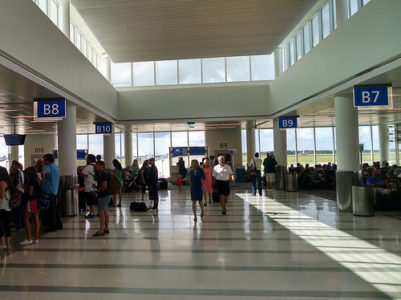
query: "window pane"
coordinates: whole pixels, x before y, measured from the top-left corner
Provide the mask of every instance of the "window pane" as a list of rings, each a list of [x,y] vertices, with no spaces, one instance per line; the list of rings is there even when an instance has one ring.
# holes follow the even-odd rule
[[[319,23],[319,15],[317,14],[313,17],[312,22],[312,35],[313,47],[315,47],[320,41]]]
[[[186,147],[188,146],[187,133],[188,132],[172,132],[172,147]]]
[[[204,146],[206,145],[205,138],[205,131],[189,131],[189,146]]]
[[[124,144],[125,140],[124,139],[124,134],[122,133],[115,133],[115,152],[116,160],[117,158],[122,165],[124,169],[125,165],[125,158],[123,161],[125,151]]]
[[[111,66],[111,83],[116,87],[124,87],[131,86],[131,63],[115,63],[117,64],[112,63]],[[92,50],[92,57],[93,55],[94,54]]]
[[[138,157],[138,161],[142,164],[144,160],[149,159],[154,156],[153,139],[153,133],[138,133],[138,152],[139,150]]]
[[[330,33],[331,29],[330,28],[330,13],[329,4],[328,4],[322,8],[322,29],[323,39],[327,37]]]
[[[311,45],[310,42],[310,24],[309,22],[305,25],[304,30],[304,50],[305,54],[309,52],[310,50]]]
[[[78,135],[76,136],[77,140],[76,142],[77,144],[77,149],[84,150],[84,149],[86,150],[88,149],[87,140],[87,135]]]
[[[47,14],[47,0],[38,0],[38,3],[41,10],[46,14]]]
[[[53,21],[54,25],[55,23],[58,27],[58,7],[57,2],[56,4],[54,0],[50,0],[49,14],[49,18]]]
[[[137,148],[137,135],[136,133],[132,133],[132,147],[133,159],[137,159],[138,155]]]
[[[177,84],[177,61],[175,60],[170,60],[168,61],[156,61],[156,85],[166,85]]]
[[[133,66],[134,86],[150,86],[154,85],[154,63],[153,61],[151,62],[135,62],[134,61]]]
[[[291,164],[295,164],[295,154],[296,150],[295,143],[295,129],[286,129],[287,141],[287,162],[288,166]]]
[[[8,156],[8,147],[5,143],[5,142],[4,138],[0,138],[0,166],[4,167],[8,169],[9,165]]]
[[[298,162],[302,164],[307,164],[305,163],[314,164],[314,147],[313,128],[298,128],[297,131]]]
[[[201,60],[199,59],[188,59],[184,60],[179,60],[179,83],[182,84],[192,84],[201,83]]]
[[[289,44],[290,56],[290,65],[293,65],[295,62],[295,38],[292,38]]]
[[[156,166],[158,170],[159,176],[160,177],[170,177],[169,158],[170,136],[170,132],[155,132],[155,152]]]
[[[242,150],[242,165],[245,166],[247,165],[247,143],[246,138],[247,140],[246,130],[241,130],[241,134]]]
[[[332,0],[333,4],[332,2],[333,12],[334,27],[334,31],[337,27],[337,17],[336,4],[336,0]]]
[[[302,34],[302,30],[298,32],[296,36],[296,44],[297,60],[299,60],[303,55],[303,51]]]
[[[358,0],[349,0],[349,6],[350,12],[350,16],[354,15],[358,10]]]
[[[93,135],[89,135],[89,146],[88,153],[96,155],[100,155],[103,157],[104,157],[103,148],[103,137],[102,135],[94,134]]]
[[[325,163],[332,162],[333,160],[333,143],[332,128],[330,127],[326,127],[322,128],[317,128],[315,129],[316,139],[316,151],[317,163]]]
[[[373,145],[372,145],[374,157],[374,161],[380,161],[379,138],[379,133],[378,126],[372,126],[372,141]]]
[[[272,129],[260,129],[260,149],[261,155],[266,156],[267,152],[273,152],[274,150],[273,131]]]
[[[249,81],[250,79],[250,73],[249,56],[239,56],[237,57],[228,57],[226,58],[227,62],[227,81],[229,82],[240,81]]]
[[[259,146],[259,129],[255,129],[254,134],[255,132],[255,150],[256,152],[260,152],[259,149],[260,149]]]
[[[87,42],[85,38],[82,38],[81,40],[82,44],[81,51],[85,57],[86,55],[87,57]]]
[[[251,56],[252,79],[253,80],[274,80],[274,67],[275,69],[274,62],[274,55],[272,54],[270,55],[261,55]]]
[[[364,6],[372,0],[364,0],[362,1],[363,5]]]
[[[202,61],[203,67],[202,65],[203,73],[203,82],[205,83],[224,82],[225,80],[225,65],[224,58],[205,58],[207,59],[202,59]]]
[[[80,34],[79,30],[76,29],[75,32],[76,32],[75,35],[75,45],[80,51],[81,47],[81,32]]]
[[[371,162],[371,148],[372,150],[371,137],[370,126],[359,126],[359,144],[363,144],[364,149],[362,157],[363,162]]]
[[[71,42],[73,42],[74,44],[75,38],[75,27],[71,22],[70,24],[70,38]]]

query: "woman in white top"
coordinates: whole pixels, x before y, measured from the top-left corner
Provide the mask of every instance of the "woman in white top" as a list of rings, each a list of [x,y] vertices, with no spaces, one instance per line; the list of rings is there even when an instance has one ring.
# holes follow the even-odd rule
[[[229,182],[230,178],[234,181],[234,177],[232,169],[229,165],[225,164],[225,160],[223,156],[218,156],[218,163],[213,169],[213,182],[214,182],[219,195],[219,198],[222,210],[222,214],[226,216],[226,205],[228,198],[230,194]]]
[[[9,205],[10,195],[9,189],[10,185],[10,179],[7,171],[4,167],[0,167],[0,238],[3,249],[11,248],[10,238],[11,232],[9,223],[10,221],[11,209]]]

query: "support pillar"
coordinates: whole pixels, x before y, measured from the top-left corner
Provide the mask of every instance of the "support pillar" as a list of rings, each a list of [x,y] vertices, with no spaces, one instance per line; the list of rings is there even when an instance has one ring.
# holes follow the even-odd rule
[[[115,159],[115,140],[114,127],[114,123],[113,125],[113,133],[106,135],[103,136],[104,140],[103,139],[104,153],[104,160],[106,168],[113,169],[114,169],[114,167],[112,163],[113,159]]]
[[[57,130],[58,134],[58,165],[60,169],[60,176],[66,176],[77,175],[76,140],[76,106],[73,104],[67,103],[66,110],[66,118],[58,122]]]
[[[133,165],[132,164],[133,151],[132,138],[132,132],[130,131],[125,131],[124,134],[124,138],[125,156],[125,167]]]
[[[18,147],[20,146],[10,146],[11,154],[10,160],[12,161],[14,160],[19,161],[19,149]]]
[[[358,122],[358,110],[354,107],[352,95],[348,96],[336,96],[334,100],[335,104],[336,119],[336,131],[337,153],[337,172],[336,176],[337,182],[336,189],[338,206],[341,211],[352,212],[352,186],[354,178],[353,171],[358,171],[360,167],[359,160],[359,145]]]
[[[61,0],[60,3],[60,28],[67,38],[70,39],[70,0]]]
[[[247,163],[249,164],[253,157],[256,152],[255,137],[255,132],[254,121],[247,121],[246,131],[247,143]]]
[[[389,150],[390,146],[389,141],[389,129],[387,124],[379,124],[378,128],[379,134],[379,143],[380,157],[380,161],[381,165],[382,165],[384,161],[389,162]]]

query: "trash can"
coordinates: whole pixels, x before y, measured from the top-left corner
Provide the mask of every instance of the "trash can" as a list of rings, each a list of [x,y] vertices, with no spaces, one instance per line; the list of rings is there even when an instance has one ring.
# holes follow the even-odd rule
[[[62,176],[60,179],[60,195],[62,207],[62,212],[63,216],[67,217],[76,216],[79,210],[78,196],[78,192],[77,175],[72,175],[70,176]]]
[[[276,184],[276,190],[280,190],[284,191],[286,188],[286,183],[285,185],[287,170],[286,166],[276,166],[276,181],[275,186]]]
[[[352,186],[352,209],[353,215],[358,216],[374,216],[374,192],[373,188],[364,186]]]
[[[286,191],[289,192],[297,192],[298,190],[298,185],[297,174],[293,173],[289,173],[291,174],[287,174],[286,183]]]

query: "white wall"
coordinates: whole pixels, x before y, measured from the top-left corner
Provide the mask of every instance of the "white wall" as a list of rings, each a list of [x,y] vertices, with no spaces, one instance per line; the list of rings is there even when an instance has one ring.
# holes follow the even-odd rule
[[[206,130],[205,133],[206,144],[208,148],[208,155],[215,155],[216,150],[218,152],[220,151],[224,152],[230,149],[235,149],[236,153],[233,163],[234,167],[242,167],[242,154],[241,131],[241,127],[239,126],[232,129],[220,129]],[[221,143],[226,143],[228,147],[221,147]]]
[[[17,62],[47,81],[53,82],[56,86],[60,87],[68,93],[83,102],[88,104],[95,109],[100,109],[112,118],[117,118],[117,93],[112,86],[57,27],[31,0],[1,0],[0,5],[0,53],[2,52],[9,58]]]
[[[52,152],[56,147],[55,139],[57,138],[53,135],[27,135],[24,146],[25,168],[32,166],[32,156],[41,156],[41,157],[45,154],[52,154]]]

